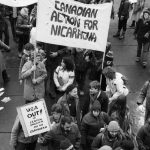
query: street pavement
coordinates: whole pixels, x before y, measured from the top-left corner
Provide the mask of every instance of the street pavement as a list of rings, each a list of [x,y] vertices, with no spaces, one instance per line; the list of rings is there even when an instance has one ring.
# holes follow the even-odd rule
[[[112,44],[112,49],[114,53],[114,65],[117,71],[120,72],[126,76],[127,76],[128,80],[129,80],[128,87],[130,91],[128,98],[128,102],[133,120],[138,120],[139,115],[140,114],[136,112],[136,99],[140,89],[146,80],[148,80],[150,75],[150,62],[149,60],[148,65],[144,70],[140,64],[135,62],[137,45],[135,38],[134,40],[133,32],[134,30],[128,27],[127,31],[126,36],[124,40],[120,40],[116,38],[113,38],[113,34],[117,31],[117,17],[115,17],[115,19],[111,21],[109,35],[108,39]],[[9,150],[11,149],[9,145],[10,135],[11,131],[15,118],[17,114],[16,107],[24,104],[24,101],[22,96],[23,92],[23,88],[20,84],[19,86],[18,77],[18,69],[20,60],[17,56],[17,44],[13,41],[12,36],[10,36],[10,45],[12,49],[13,50],[9,53],[4,53],[6,59],[7,67],[8,72],[10,76],[10,82],[4,87],[5,89],[5,93],[1,98],[1,99],[5,97],[10,97],[11,101],[4,103],[0,101],[0,107],[4,107],[4,109],[0,111],[0,150]],[[117,9],[119,6],[120,0],[115,1],[115,10],[117,13]],[[136,133],[138,128],[137,123],[138,122],[134,122],[134,132]],[[150,1],[148,0],[146,2],[146,7],[150,6]],[[47,100],[48,107],[49,107],[51,102]],[[131,23],[130,19],[127,26],[129,26]],[[11,31],[10,34],[11,35]]]

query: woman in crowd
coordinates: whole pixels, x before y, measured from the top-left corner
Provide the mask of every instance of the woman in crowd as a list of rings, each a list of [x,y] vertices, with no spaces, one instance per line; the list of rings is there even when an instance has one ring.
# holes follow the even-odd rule
[[[60,104],[61,104],[61,105],[63,109],[63,115],[68,116],[66,115],[70,115],[75,123],[76,121],[77,123],[80,128],[81,112],[80,107],[80,103],[79,99],[77,86],[75,84],[71,84],[73,85],[68,86],[65,93],[62,97],[60,97],[57,103]]]
[[[75,67],[74,63],[70,57],[64,57],[62,60],[61,65],[57,67],[54,73],[54,77],[53,77],[55,85],[57,89],[57,91],[56,91],[58,95],[58,96],[62,96],[65,92],[68,86],[72,84],[73,84],[75,76],[75,74],[74,69],[75,71],[74,65]]]
[[[29,20],[28,9],[24,7],[24,8],[21,9],[19,14],[17,18],[16,29],[16,34],[17,34],[19,39],[18,46],[18,50],[19,54],[18,55],[20,59],[22,57],[22,53],[23,47],[25,44],[29,42],[29,38],[30,30],[32,27],[32,26],[29,22]]]
[[[137,39],[138,46],[137,47],[137,53],[136,62],[140,62],[140,60],[141,60],[143,67],[144,68],[145,68],[147,64],[148,54],[150,43],[150,11],[147,9],[146,8],[143,12],[142,16],[141,17],[138,21],[136,26],[135,31],[134,33]]]

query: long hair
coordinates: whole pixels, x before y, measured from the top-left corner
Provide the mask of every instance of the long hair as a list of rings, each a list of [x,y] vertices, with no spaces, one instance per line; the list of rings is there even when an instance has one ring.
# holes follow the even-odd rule
[[[64,63],[66,67],[67,72],[68,71],[74,71],[74,65],[75,67],[73,60],[72,61],[71,57],[64,57],[63,60]]]

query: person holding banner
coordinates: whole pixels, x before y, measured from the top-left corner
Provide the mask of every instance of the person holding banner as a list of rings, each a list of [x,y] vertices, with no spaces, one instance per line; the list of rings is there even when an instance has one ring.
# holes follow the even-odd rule
[[[30,60],[24,64],[24,65],[21,72],[21,77],[24,81],[24,98],[26,103],[32,102],[42,98],[44,98],[45,94],[45,86],[44,81],[47,75],[47,72],[44,64],[40,61],[41,59],[41,55],[42,54],[33,52],[32,54],[31,52],[31,60]]]
[[[35,150],[38,137],[37,135],[28,137],[25,137],[23,129],[18,116],[17,116],[13,126],[11,134],[10,145],[12,146],[13,150]]]

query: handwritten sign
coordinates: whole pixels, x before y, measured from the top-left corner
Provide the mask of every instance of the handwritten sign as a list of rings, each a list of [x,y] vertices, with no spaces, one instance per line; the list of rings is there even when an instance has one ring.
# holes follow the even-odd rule
[[[39,0],[38,6],[37,21],[37,40],[42,42],[60,45],[68,46],[72,47],[85,48],[94,50],[105,51],[107,40],[110,21],[111,10],[112,8],[112,3],[108,3],[95,5],[90,5],[68,0]]]
[[[21,124],[23,128],[24,133],[26,137],[35,135],[49,131],[51,129],[51,125],[50,123],[48,114],[44,99],[42,99],[36,102],[30,103],[23,106],[17,108],[17,110]]]

